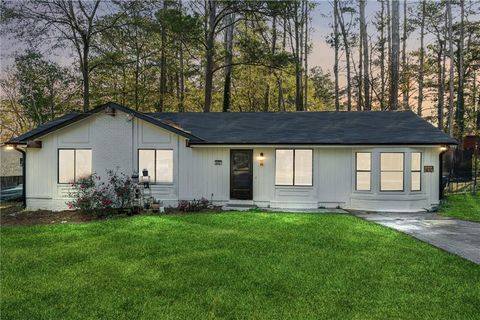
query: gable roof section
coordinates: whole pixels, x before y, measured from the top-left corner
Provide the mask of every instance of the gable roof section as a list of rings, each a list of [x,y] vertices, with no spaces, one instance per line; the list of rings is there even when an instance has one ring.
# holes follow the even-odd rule
[[[26,133],[12,139],[5,144],[24,144],[28,141],[33,140],[40,137],[69,125],[105,110],[107,108],[115,109],[132,115],[140,119],[153,124],[171,132],[178,134],[193,141],[201,141],[202,139],[181,128],[176,127],[163,122],[162,120],[154,118],[144,113],[139,112],[121,105],[111,102],[99,106],[86,113],[74,112],[66,114],[63,116],[48,122]]]
[[[369,111],[365,112],[314,112],[250,113],[148,113],[153,117],[168,123],[172,123],[201,137],[204,141],[191,141],[191,145],[200,144],[265,144],[334,145],[424,145],[457,144],[457,141],[448,136],[440,130],[410,111],[383,112],[379,111]]]

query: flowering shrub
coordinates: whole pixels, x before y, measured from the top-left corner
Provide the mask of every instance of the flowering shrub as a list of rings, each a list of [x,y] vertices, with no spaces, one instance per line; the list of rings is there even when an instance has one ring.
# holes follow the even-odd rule
[[[111,213],[119,213],[126,209],[132,208],[132,200],[134,196],[135,186],[133,182],[127,175],[111,170],[107,170],[107,177],[106,181],[101,181],[101,178],[95,173],[88,177],[82,178],[72,185],[73,188],[69,195],[73,200],[66,203],[70,209],[76,209],[93,213],[98,216],[105,215]]]

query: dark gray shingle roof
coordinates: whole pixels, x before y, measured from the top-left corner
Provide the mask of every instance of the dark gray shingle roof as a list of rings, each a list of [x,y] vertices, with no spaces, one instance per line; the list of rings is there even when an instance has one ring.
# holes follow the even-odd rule
[[[82,113],[75,112],[71,112],[73,113],[68,113],[62,116],[51,121],[45,123],[21,135],[11,139],[9,142],[12,143],[19,143],[28,140],[32,137],[37,135],[63,124],[72,121]]]
[[[205,141],[192,141],[192,144],[337,144],[341,145],[372,144],[456,144],[456,141],[412,112],[408,111],[386,112],[371,111],[369,112],[308,112],[260,113],[150,113],[150,115],[165,122],[177,125],[203,139]]]
[[[192,144],[324,144],[333,145],[404,144],[431,145],[440,144],[456,144],[457,142],[444,133],[410,111],[394,112],[316,112],[248,113],[141,113],[111,102],[94,109],[88,113],[70,113],[36,128],[22,135],[12,139],[8,143],[24,143],[75,122],[102,110],[107,107],[115,108],[132,114],[144,120],[181,135],[189,139]]]

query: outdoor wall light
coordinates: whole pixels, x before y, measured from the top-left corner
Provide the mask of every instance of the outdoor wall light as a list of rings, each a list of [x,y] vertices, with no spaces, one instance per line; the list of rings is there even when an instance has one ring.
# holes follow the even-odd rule
[[[440,148],[441,153],[442,152],[445,152],[449,149],[448,146],[444,145],[443,144]]]
[[[15,148],[11,145],[6,145],[5,148],[5,150],[12,150]]]
[[[261,152],[259,156],[258,155],[257,160],[260,166],[263,166],[264,164],[265,158],[263,152]]]

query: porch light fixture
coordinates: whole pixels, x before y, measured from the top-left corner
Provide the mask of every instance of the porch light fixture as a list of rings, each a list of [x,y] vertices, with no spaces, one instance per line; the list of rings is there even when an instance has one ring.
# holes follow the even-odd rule
[[[10,150],[14,150],[14,147],[11,145],[6,145],[5,148],[5,150],[9,151]]]
[[[449,148],[447,147],[449,146],[443,145],[440,147],[440,150],[442,153],[448,151]]]
[[[260,166],[263,166],[264,164],[265,158],[263,152],[261,152],[259,156],[258,155],[257,160]]]

